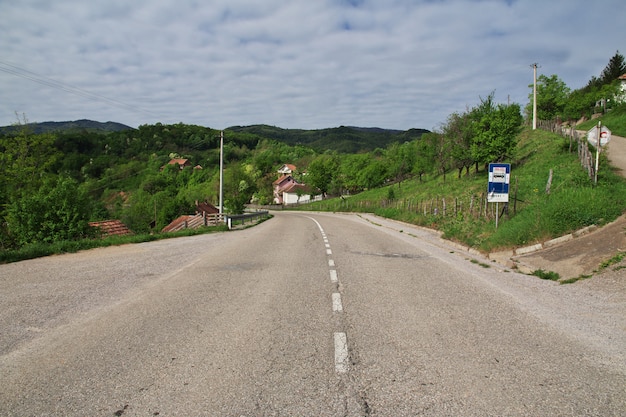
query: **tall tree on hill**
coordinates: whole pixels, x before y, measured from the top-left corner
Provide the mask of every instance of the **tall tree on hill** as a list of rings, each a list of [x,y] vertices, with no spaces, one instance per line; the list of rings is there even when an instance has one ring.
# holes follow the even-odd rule
[[[450,154],[453,167],[458,170],[458,177],[460,178],[464,167],[468,173],[474,161],[472,156],[471,147],[473,135],[472,126],[472,121],[468,113],[452,113],[448,118],[446,123],[443,128],[443,134],[445,138],[451,145],[451,149]]]
[[[501,104],[497,105],[493,102],[493,92],[485,100],[481,99],[481,104],[471,110],[470,115],[474,132],[471,148],[472,155],[477,165],[482,162],[487,168],[488,163],[495,162],[501,162],[507,159],[511,158],[516,145],[516,138],[521,126],[522,120],[520,106],[516,104],[505,105]]]
[[[558,117],[563,117],[565,107],[567,103],[570,94],[570,90],[564,82],[555,74],[549,77],[542,74],[537,78],[537,118],[540,120],[553,120]],[[529,93],[529,105],[526,110],[527,114],[531,114],[531,110],[529,111],[533,101],[532,93]]]
[[[609,62],[603,71],[600,78],[602,84],[610,84],[614,82],[620,76],[626,73],[626,63],[623,55],[621,55],[618,50],[615,55],[611,58]]]

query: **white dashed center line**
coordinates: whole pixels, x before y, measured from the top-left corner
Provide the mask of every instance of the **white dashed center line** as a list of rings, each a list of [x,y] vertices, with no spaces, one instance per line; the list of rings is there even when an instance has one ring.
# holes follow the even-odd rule
[[[334,333],[335,357],[335,369],[337,373],[346,373],[349,369],[349,359],[347,341],[347,337],[345,333],[341,332]]]
[[[333,311],[336,312],[342,312],[343,308],[341,299],[341,295],[338,293],[333,293],[332,295],[332,299]]]
[[[338,373],[346,373],[349,369],[349,355],[346,332],[340,331],[334,333],[335,363],[335,371]],[[340,292],[332,292],[332,306],[333,312],[338,314],[343,313],[343,306]],[[337,290],[339,289],[338,282],[339,282],[334,260],[329,257],[328,263],[331,282],[335,285]],[[325,246],[327,255],[332,255],[331,246],[322,226],[318,221],[310,217],[308,217],[316,223],[321,233]]]

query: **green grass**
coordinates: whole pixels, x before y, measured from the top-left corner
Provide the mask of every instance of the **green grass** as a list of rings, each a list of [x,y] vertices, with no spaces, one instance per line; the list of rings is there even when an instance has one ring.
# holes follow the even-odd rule
[[[603,269],[610,267],[610,266],[621,262],[626,256],[626,252],[620,252],[611,258],[605,261],[600,264],[600,268]]]
[[[102,239],[88,239],[72,241],[63,241],[46,244],[41,243],[28,245],[23,247],[18,250],[0,251],[0,263],[7,263],[64,253],[74,253],[82,250],[86,250],[100,247],[117,246],[126,244],[146,242],[157,240],[210,233],[229,231],[226,225],[206,227],[196,229],[188,229],[171,233],[141,234],[135,235],[117,236],[113,236]]]
[[[557,281],[560,279],[560,275],[558,273],[550,271],[545,271],[541,269],[537,270],[536,270],[530,275],[533,275],[546,280]]]
[[[586,279],[591,278],[592,275],[580,275],[580,276],[567,279],[559,281],[560,284],[570,284]]]
[[[612,110],[611,110],[598,119],[589,120],[577,126],[577,130],[583,130],[587,131],[597,125],[599,121],[610,129],[612,134],[622,137],[626,137],[626,105],[622,105]]]
[[[458,179],[456,172],[449,172],[445,178],[441,175],[427,178],[423,181],[411,180],[346,197],[330,199],[299,207],[306,210],[349,212],[369,212],[385,217],[441,230],[444,238],[460,242],[485,252],[529,245],[551,239],[593,224],[602,225],[614,220],[626,211],[626,180],[612,171],[606,160],[602,158],[596,186],[582,168],[575,149],[569,152],[569,140],[547,131],[525,129],[520,135],[515,158],[510,162],[512,166],[511,176],[509,214],[499,219],[499,226],[495,228],[495,204],[488,204],[485,217],[484,196],[488,180],[484,167]],[[550,195],[545,191],[550,170],[554,170]],[[392,186],[395,199],[388,199]],[[445,216],[443,216],[443,201],[447,204]],[[438,209],[436,216],[432,209],[436,205]]]
[[[491,266],[482,262],[479,262],[479,261],[475,259],[471,259],[470,262],[478,265],[484,268],[490,268]]]

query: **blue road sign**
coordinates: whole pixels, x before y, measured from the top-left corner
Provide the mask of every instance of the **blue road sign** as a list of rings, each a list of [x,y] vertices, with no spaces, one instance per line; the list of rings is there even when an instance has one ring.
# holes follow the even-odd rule
[[[488,197],[488,202],[509,202],[509,197],[510,169],[510,164],[496,163],[489,164]]]

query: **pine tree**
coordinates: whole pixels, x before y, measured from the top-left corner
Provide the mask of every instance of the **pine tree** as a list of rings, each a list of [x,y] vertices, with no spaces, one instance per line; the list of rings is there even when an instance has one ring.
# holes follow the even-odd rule
[[[623,55],[621,55],[618,50],[615,55],[611,58],[608,64],[603,71],[600,78],[601,80],[601,84],[610,84],[616,80],[620,76],[626,73],[626,63]]]

